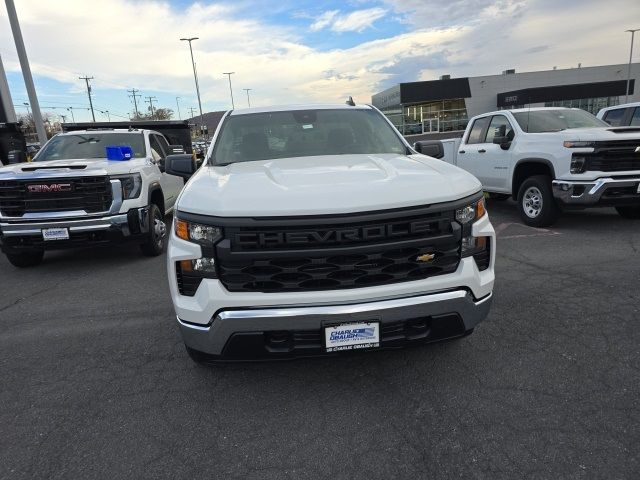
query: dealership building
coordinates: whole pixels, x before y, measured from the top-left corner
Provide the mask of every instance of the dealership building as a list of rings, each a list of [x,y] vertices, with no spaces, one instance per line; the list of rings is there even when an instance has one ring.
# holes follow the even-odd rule
[[[374,95],[372,99],[373,105],[380,109],[404,135],[457,131],[464,130],[469,118],[479,114],[495,110],[526,107],[551,106],[578,107],[595,114],[602,108],[624,103],[626,95],[628,64],[601,66],[518,73],[513,70],[507,70],[498,75],[458,78],[452,78],[445,74],[437,80],[401,83]],[[629,85],[628,102],[640,101],[640,95],[635,92],[635,81],[640,75],[640,63],[632,63]]]

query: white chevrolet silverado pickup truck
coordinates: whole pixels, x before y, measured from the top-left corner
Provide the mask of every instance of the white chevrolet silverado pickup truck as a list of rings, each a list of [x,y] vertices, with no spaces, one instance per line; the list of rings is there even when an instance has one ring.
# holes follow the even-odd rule
[[[640,219],[640,129],[631,127],[614,128],[583,110],[563,108],[532,108],[496,111],[477,116],[471,119],[461,139],[416,142],[415,149],[458,166],[475,175],[482,183],[483,189],[497,199],[515,198],[522,220],[528,225],[536,227],[550,226],[556,221],[563,208],[576,207],[613,206],[623,218]]]
[[[12,264],[19,267],[33,266],[41,262],[46,250],[96,246],[123,241],[138,242],[144,254],[150,256],[159,255],[163,250],[165,231],[164,215],[171,211],[184,182],[183,178],[165,173],[164,166],[165,158],[176,150],[176,146],[170,146],[163,135],[153,131],[130,129],[102,129],[61,133],[48,141],[31,163],[14,164],[0,168],[0,246]],[[108,159],[107,146],[116,157]]]
[[[167,159],[167,171],[190,179],[178,199],[168,245],[168,280],[178,323],[190,356],[197,361],[281,358],[338,353],[344,351],[398,347],[460,337],[470,333],[489,311],[494,280],[495,234],[485,210],[480,182],[466,171],[414,152],[386,118],[372,106],[330,105],[237,110],[225,113],[202,165],[195,173],[190,157]]]

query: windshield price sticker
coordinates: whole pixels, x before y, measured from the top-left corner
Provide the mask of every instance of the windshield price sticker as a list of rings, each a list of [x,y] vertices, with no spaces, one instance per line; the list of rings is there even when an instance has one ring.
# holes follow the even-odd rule
[[[378,322],[367,322],[365,323],[354,323],[335,326],[325,328],[325,343],[327,352],[331,352],[372,348],[380,347],[379,338],[380,327]]]
[[[49,228],[47,229],[42,229],[43,241],[60,240],[69,240],[69,233],[68,228]]]

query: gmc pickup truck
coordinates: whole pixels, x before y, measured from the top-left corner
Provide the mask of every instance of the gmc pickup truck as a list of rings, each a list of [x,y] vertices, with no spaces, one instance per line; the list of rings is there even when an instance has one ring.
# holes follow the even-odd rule
[[[165,233],[165,214],[171,211],[185,181],[180,177],[167,174],[164,170],[165,159],[176,150],[183,151],[181,146],[170,146],[164,136],[152,130],[108,129],[80,130],[60,134],[50,139],[36,155],[33,162],[11,165],[0,168],[0,247],[14,266],[21,267],[33,266],[41,262],[47,250],[105,245],[113,242],[130,241],[139,243],[144,254],[150,256],[159,255],[163,250]],[[107,148],[117,153],[126,148],[128,157],[108,158]]]
[[[167,172],[190,178],[177,201],[167,254],[168,279],[178,324],[189,354],[195,361],[261,359],[331,354],[347,351],[398,347],[460,337],[470,333],[489,311],[494,279],[495,235],[485,209],[480,181],[463,170],[415,152],[377,109],[349,104],[340,105],[258,108],[228,111],[218,127],[203,164],[196,172],[190,156],[168,158]]]
[[[629,219],[640,219],[640,129],[631,127],[614,128],[584,110],[563,108],[532,108],[490,112],[471,119],[462,138],[439,141],[416,142],[415,149],[462,168],[475,175],[482,183],[483,189],[496,199],[514,198],[517,202],[521,217],[525,224],[536,227],[550,226],[556,221],[563,208],[577,207],[613,206],[622,217]]]

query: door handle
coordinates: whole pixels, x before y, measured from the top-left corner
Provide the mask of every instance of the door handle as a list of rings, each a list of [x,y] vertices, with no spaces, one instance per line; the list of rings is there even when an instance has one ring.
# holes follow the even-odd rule
[[[480,149],[479,148],[478,153],[486,153],[486,150],[484,149]]]
[[[464,154],[465,152],[466,151],[462,150],[458,152],[460,154]]]

